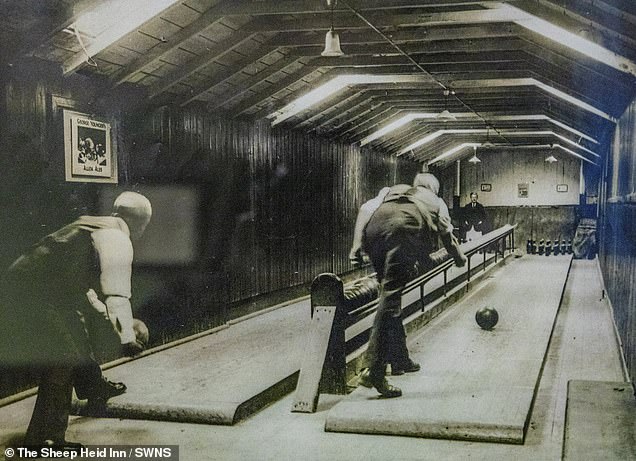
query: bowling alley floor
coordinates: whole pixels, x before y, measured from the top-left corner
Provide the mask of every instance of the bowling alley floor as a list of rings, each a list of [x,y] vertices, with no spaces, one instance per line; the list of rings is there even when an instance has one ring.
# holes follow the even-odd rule
[[[571,269],[553,334],[524,445],[429,439],[423,438],[324,432],[327,412],[341,400],[341,396],[321,395],[317,413],[311,414],[291,413],[293,394],[288,395],[251,417],[232,426],[221,426],[152,421],[73,417],[67,435],[68,439],[91,445],[164,444],[179,445],[181,461],[202,460],[296,461],[336,460],[560,460],[562,451],[568,380],[624,381],[625,377],[609,306],[603,294],[596,260],[573,260]],[[30,399],[0,408],[0,445],[19,427],[26,428],[34,400]],[[263,314],[246,321],[268,323],[268,314]],[[219,395],[231,390],[218,388]]]

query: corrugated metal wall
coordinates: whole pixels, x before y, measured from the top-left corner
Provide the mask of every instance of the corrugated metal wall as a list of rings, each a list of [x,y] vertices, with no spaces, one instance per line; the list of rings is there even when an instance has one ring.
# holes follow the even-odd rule
[[[604,168],[604,178],[601,192],[600,241],[599,258],[606,288],[614,310],[615,320],[622,344],[628,370],[633,380],[636,375],[636,167],[636,100],[628,108],[618,122],[611,150]]]

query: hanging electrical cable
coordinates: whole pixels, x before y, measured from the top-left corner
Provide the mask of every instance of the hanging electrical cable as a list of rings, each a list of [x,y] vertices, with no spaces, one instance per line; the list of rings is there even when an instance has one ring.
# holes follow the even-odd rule
[[[72,28],[80,46],[84,52],[86,56],[86,63],[89,65],[97,68],[99,66],[98,65],[90,55],[84,43],[77,26],[73,24]]]
[[[397,51],[406,58],[418,69],[444,90],[444,92],[449,91],[460,104],[474,114],[510,145],[514,145],[511,141],[504,136],[501,132],[489,123],[487,119],[465,102],[453,91],[442,82],[437,79],[425,69],[414,59],[389,37],[357,10],[349,5],[346,0],[339,0],[343,5],[385,40]]]

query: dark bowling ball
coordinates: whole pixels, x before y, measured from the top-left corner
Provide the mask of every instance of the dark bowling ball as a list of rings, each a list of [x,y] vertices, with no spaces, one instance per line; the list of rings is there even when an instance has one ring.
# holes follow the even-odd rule
[[[487,307],[483,307],[476,312],[475,318],[477,323],[481,328],[485,330],[489,330],[493,328],[497,323],[499,318],[498,313],[494,308]]]

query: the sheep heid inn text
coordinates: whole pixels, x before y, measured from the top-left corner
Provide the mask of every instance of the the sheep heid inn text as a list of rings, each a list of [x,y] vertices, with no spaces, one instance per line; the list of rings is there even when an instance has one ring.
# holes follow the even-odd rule
[[[110,138],[110,124],[105,122],[79,116],[72,118],[72,141],[73,145],[72,160],[72,174],[77,175],[103,177],[110,177],[112,173],[112,164]]]
[[[43,459],[90,459],[113,460],[126,459],[150,461],[152,460],[175,461],[179,461],[179,450],[177,445],[170,445],[168,446],[106,446],[96,447],[85,446],[75,449],[68,449],[49,447],[41,447],[37,449],[26,447],[16,447],[16,452],[12,454],[5,451],[6,458],[24,459],[36,457]]]

